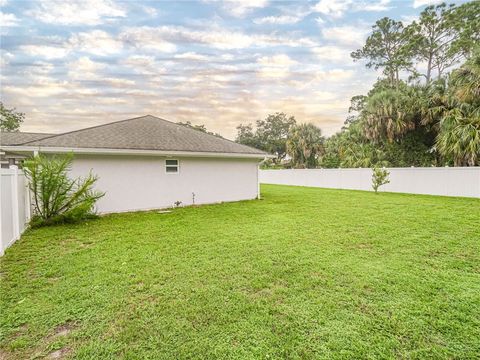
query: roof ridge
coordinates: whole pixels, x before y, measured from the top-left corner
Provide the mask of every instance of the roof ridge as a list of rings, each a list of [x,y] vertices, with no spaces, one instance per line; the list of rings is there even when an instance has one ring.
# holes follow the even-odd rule
[[[182,127],[192,131],[199,132],[205,135],[207,135],[216,139],[226,140],[228,142],[238,145],[244,146],[255,150],[260,150],[255,148],[245,145],[223,137],[224,136],[217,136],[213,134],[199,130],[193,128],[186,125],[184,125],[171,121],[161,118],[152,115],[148,115],[146,116],[151,116],[158,119],[174,125]]]
[[[50,139],[55,137],[69,134],[79,132],[86,130],[97,128],[109,125],[116,123],[119,123],[134,120],[153,115],[144,115],[138,117],[120,120],[107,123],[103,124],[96,125],[89,127],[84,128],[66,132],[58,134],[53,134],[52,136],[48,136],[44,138],[35,140],[28,141],[23,143],[17,145],[26,145],[30,143],[37,142],[37,141]]]

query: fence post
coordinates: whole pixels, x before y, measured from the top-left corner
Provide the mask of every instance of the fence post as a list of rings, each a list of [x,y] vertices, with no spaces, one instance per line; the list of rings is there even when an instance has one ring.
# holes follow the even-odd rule
[[[11,186],[12,192],[11,190],[12,200],[12,212],[13,230],[14,240],[17,240],[20,236],[19,212],[18,195],[18,167],[15,165],[11,165],[10,167],[13,171],[13,176],[11,176]]]
[[[25,188],[24,187],[25,195],[25,218],[28,223],[31,219],[31,215],[32,211],[31,206],[31,194],[30,189],[29,182],[26,176],[25,175],[25,171],[23,171],[24,180]]]

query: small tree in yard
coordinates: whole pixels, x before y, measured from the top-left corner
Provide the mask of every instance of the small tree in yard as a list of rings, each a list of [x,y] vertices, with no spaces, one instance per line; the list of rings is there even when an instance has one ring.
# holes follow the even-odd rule
[[[67,155],[67,156],[48,158],[44,156],[36,156],[24,162],[23,167],[25,174],[29,181],[29,187],[33,194],[33,215],[31,223],[32,227],[63,223],[69,223],[79,221],[94,216],[94,206],[96,201],[105,194],[92,189],[98,178],[91,174],[84,178],[71,179],[66,175],[71,166],[74,155]]]
[[[372,188],[374,189],[375,193],[378,193],[378,190],[380,186],[390,183],[389,176],[390,173],[384,168],[373,168],[372,181]]]

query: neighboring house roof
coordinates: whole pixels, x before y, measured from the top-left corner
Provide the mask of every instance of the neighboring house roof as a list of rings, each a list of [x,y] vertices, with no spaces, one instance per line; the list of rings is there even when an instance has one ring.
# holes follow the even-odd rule
[[[1,131],[0,134],[0,145],[12,145],[23,144],[23,143],[37,140],[54,135],[55,134],[43,133],[21,132],[5,132]]]
[[[38,140],[27,141],[21,144],[22,148],[31,147],[44,149],[53,148],[84,149],[133,150],[143,150],[167,152],[217,153],[228,154],[261,155],[269,156],[262,151],[219,137],[156,117],[149,115],[140,117],[114,122],[74,131],[45,137]]]

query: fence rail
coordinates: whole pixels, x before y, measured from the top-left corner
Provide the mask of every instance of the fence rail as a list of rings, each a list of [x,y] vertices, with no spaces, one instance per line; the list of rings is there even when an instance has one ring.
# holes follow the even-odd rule
[[[379,191],[450,196],[475,197],[480,199],[480,167],[450,167],[440,168],[430,167],[428,168],[391,168],[387,169],[390,173],[390,183],[381,187]],[[367,168],[358,169],[298,169],[276,170],[261,170],[259,176],[260,182],[264,183],[342,189],[364,190],[372,191],[372,170]]]
[[[25,229],[30,219],[31,212],[29,191],[28,191],[26,179],[22,171],[15,166],[12,166],[8,169],[0,169],[0,256],[4,255],[4,251],[18,239]]]

